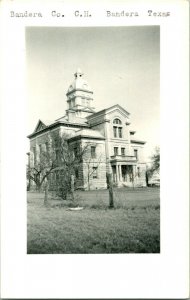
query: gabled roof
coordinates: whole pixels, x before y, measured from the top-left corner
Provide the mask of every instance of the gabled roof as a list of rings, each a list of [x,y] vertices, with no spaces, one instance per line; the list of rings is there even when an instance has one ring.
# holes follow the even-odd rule
[[[44,120],[40,119],[39,120],[35,128],[34,133],[39,131],[45,128],[51,124],[52,124],[52,121],[48,120]]]
[[[130,113],[123,108],[123,107],[118,104],[114,105],[110,107],[97,112],[98,113],[95,113],[87,117],[87,119],[91,119],[97,116],[105,114],[115,110],[119,110],[125,115],[128,117],[129,117]]]
[[[69,128],[67,127],[74,128],[84,128],[89,127],[89,125],[85,123],[72,122],[66,121],[59,121],[51,122],[51,124],[50,125],[46,125],[40,120],[39,120],[36,127],[34,132],[26,137],[30,138],[28,139],[38,136],[38,134],[44,133],[54,128],[63,127]],[[39,126],[42,124],[43,124],[43,128]]]
[[[31,138],[38,135],[39,132],[45,132],[52,128],[54,128],[60,126],[73,127],[77,128],[75,127],[81,128],[79,127],[86,128],[87,128],[91,125],[87,123],[89,122],[87,121],[91,122],[89,121],[98,116],[102,116],[110,112],[118,110],[125,116],[128,117],[130,114],[122,107],[118,104],[117,104],[108,108],[92,114],[93,115],[88,116],[85,118],[84,119],[80,118],[76,119],[76,121],[74,122],[70,122],[68,121],[66,116],[64,116],[54,121],[40,119],[37,124],[33,133],[29,135],[28,134],[28,138]],[[100,136],[99,136],[99,138],[105,138]],[[93,130],[92,135],[94,132]],[[90,133],[89,131],[88,136]],[[98,136],[96,137],[97,139],[98,137]]]

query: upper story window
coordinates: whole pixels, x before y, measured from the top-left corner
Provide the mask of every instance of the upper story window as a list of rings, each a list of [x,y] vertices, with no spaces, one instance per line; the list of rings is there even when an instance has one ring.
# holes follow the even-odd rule
[[[118,127],[118,137],[121,138],[122,138],[122,127]]]
[[[121,148],[121,155],[124,156],[125,156],[125,148]]]
[[[138,150],[136,149],[134,149],[134,155],[136,158],[137,160],[138,158]]]
[[[121,120],[117,118],[115,120],[114,118],[113,124],[122,124]]]
[[[57,164],[60,160],[60,153],[59,149],[55,149],[55,153]]]
[[[39,156],[43,155],[42,154],[42,145],[40,143],[39,148]]]
[[[33,153],[33,162],[35,166],[37,161],[36,157],[37,159],[36,151],[36,147],[33,147],[32,151]]]
[[[113,128],[113,134],[114,138],[122,138],[123,136],[123,132],[122,123],[120,119],[117,118],[113,120],[113,125],[114,123]]]
[[[113,126],[113,132],[115,139],[117,136],[117,127],[115,126]]]
[[[114,154],[115,156],[118,155],[118,147],[114,147]]]
[[[75,105],[75,99],[72,99],[71,102],[71,107],[74,107]]]
[[[91,146],[91,158],[96,158],[96,147],[95,146]]]
[[[78,155],[78,148],[76,147],[73,148],[74,157],[76,158]]]
[[[49,153],[50,147],[50,146],[49,142],[45,142],[45,152],[48,153]]]

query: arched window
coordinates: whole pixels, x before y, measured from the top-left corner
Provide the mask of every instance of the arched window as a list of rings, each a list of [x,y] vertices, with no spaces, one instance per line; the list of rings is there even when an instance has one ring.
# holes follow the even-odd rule
[[[122,124],[121,120],[117,118],[115,120],[114,118],[113,124]]]
[[[123,134],[122,129],[122,123],[120,119],[117,118],[113,120],[113,125],[114,123],[113,128],[113,134],[114,138],[122,138]]]

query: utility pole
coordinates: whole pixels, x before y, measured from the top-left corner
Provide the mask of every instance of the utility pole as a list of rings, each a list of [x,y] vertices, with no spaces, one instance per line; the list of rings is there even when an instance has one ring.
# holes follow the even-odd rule
[[[110,209],[114,208],[114,202],[113,187],[113,183],[112,174],[110,173],[106,176],[108,176],[108,181],[109,197],[109,207]]]

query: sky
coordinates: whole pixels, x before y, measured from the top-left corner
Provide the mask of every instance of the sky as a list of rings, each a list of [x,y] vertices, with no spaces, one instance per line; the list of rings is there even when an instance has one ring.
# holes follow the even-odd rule
[[[159,145],[160,132],[160,36],[159,26],[125,26],[121,27],[26,27],[26,61],[27,83],[27,110],[28,114],[27,118],[28,134],[33,132],[39,119],[50,120],[54,120],[64,115],[67,108],[66,95],[69,85],[73,82],[76,69],[80,67],[84,74],[84,78],[92,88],[94,97],[93,105],[97,111],[111,106],[115,104],[119,104],[131,114],[131,124],[130,129],[136,131],[134,138],[140,139],[146,141],[145,152],[145,157],[148,159],[154,151],[155,146]]]

